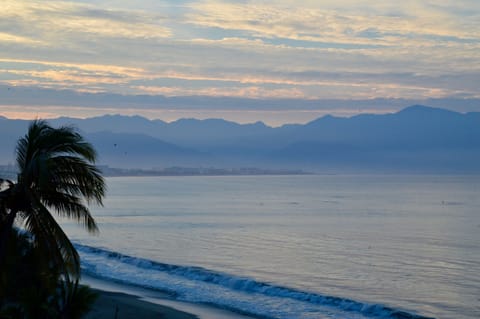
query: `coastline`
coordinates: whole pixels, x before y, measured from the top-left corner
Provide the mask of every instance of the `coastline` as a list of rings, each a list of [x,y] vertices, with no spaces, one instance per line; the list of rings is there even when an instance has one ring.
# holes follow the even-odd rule
[[[85,319],[91,319],[114,318],[118,319],[139,318],[153,318],[176,319],[200,319],[197,316],[169,307],[145,301],[138,296],[128,294],[120,292],[102,291],[104,290],[92,289],[99,295],[93,306],[91,311],[85,316]]]
[[[118,319],[137,318],[187,319],[255,319],[252,317],[243,315],[230,311],[206,305],[183,302],[171,299],[168,294],[158,291],[141,288],[100,279],[83,274],[82,276],[81,283],[89,286],[99,295],[91,310],[85,317],[85,319],[93,319],[114,318]]]

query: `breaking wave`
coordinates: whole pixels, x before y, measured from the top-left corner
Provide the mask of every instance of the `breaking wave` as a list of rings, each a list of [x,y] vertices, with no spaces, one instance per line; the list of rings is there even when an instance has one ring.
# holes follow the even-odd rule
[[[233,275],[193,266],[174,265],[131,256],[108,250],[79,244],[75,244],[82,261],[82,271],[87,274],[96,277],[151,289],[161,290],[169,293],[176,299],[191,302],[204,303],[250,315],[266,318],[288,319],[293,318],[303,319],[318,318],[346,318],[350,319],[363,318],[408,319],[432,319],[420,315],[379,304],[371,304],[344,298],[300,290],[257,281],[253,279]]]

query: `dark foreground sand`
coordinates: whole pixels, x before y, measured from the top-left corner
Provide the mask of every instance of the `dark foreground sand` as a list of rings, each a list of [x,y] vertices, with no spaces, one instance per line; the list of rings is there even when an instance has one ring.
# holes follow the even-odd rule
[[[112,292],[93,289],[99,294],[98,298],[89,314],[84,318],[89,319],[121,319],[138,318],[173,319],[198,319],[197,316],[168,307],[148,302],[141,300],[136,296],[118,292]]]

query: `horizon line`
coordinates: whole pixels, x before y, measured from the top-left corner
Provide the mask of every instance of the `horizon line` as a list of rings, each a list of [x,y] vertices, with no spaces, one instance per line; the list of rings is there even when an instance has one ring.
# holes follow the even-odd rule
[[[39,120],[57,120],[62,119],[85,120],[106,117],[116,117],[133,118],[138,117],[152,122],[159,121],[169,124],[181,121],[188,120],[206,121],[213,120],[219,120],[240,125],[249,125],[262,124],[269,127],[280,127],[284,125],[300,125],[309,123],[327,117],[342,118],[347,119],[362,115],[377,115],[396,114],[408,109],[418,107],[426,108],[430,109],[447,111],[460,114],[467,114],[473,112],[461,112],[440,107],[436,107],[420,104],[413,104],[397,110],[378,110],[378,112],[372,112],[368,110],[364,112],[359,112],[344,116],[327,113],[307,122],[303,123],[298,122],[286,123],[276,126],[269,125],[261,120],[249,122],[240,122],[220,117],[198,118],[200,117],[183,117],[169,121],[159,118],[150,118],[141,114],[106,113],[92,116],[72,116],[64,115],[38,116],[16,117],[11,117],[0,111],[0,117],[9,120],[13,120],[30,121],[38,119]],[[312,111],[310,110],[292,110],[295,111]],[[279,110],[271,112],[281,112],[284,110]],[[21,114],[25,114],[27,112],[18,112]]]

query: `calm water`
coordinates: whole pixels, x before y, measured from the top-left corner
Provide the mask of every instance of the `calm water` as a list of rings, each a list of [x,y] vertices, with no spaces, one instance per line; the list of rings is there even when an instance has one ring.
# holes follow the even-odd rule
[[[92,209],[101,229],[100,236],[89,236],[80,228],[69,222],[62,222],[71,238],[78,244],[85,272],[95,276],[170,291],[180,300],[209,303],[223,307],[274,318],[399,318],[405,313],[438,318],[480,318],[480,176],[366,176],[318,175],[313,176],[185,177],[108,178],[109,191],[104,208]]]

